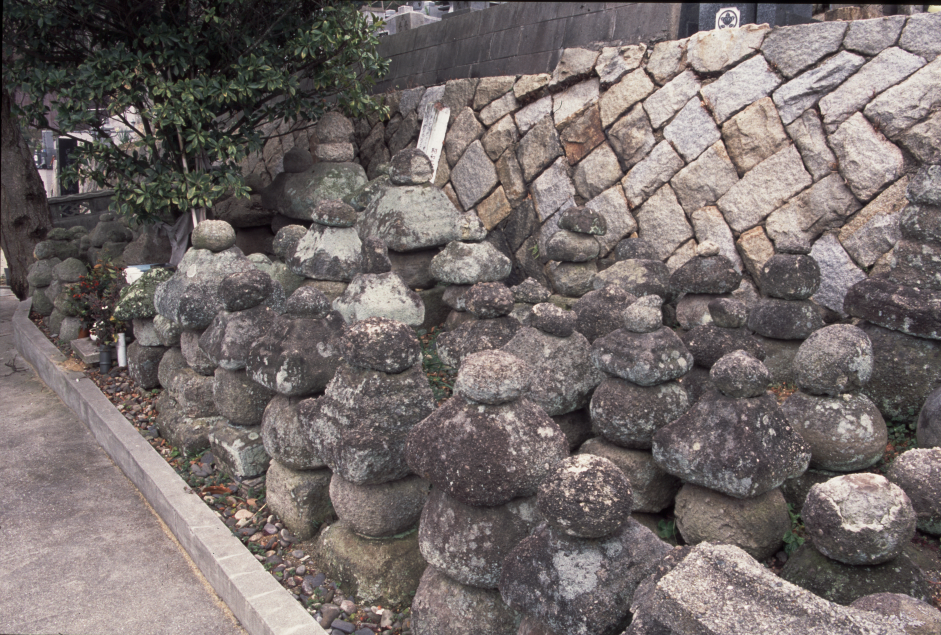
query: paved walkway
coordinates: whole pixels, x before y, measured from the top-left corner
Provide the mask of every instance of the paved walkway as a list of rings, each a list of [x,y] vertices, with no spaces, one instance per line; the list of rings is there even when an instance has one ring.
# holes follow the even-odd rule
[[[0,546],[0,633],[59,633],[67,635],[186,634],[247,635],[136,489],[95,440],[78,417],[61,403],[18,355],[13,345],[11,319],[18,302],[8,288],[0,288]]]

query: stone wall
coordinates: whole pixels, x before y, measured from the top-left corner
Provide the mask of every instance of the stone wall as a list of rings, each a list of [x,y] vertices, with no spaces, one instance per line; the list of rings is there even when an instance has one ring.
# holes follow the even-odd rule
[[[807,242],[820,265],[825,282],[813,300],[839,314],[847,287],[886,265],[898,236],[898,213],[905,204],[904,188],[918,165],[938,162],[941,95],[940,15],[923,14],[850,22],[830,22],[779,28],[751,25],[736,30],[701,32],[687,39],[653,45],[564,49],[553,74],[451,80],[441,86],[396,91],[385,96],[393,117],[370,127],[358,124],[358,159],[372,179],[391,154],[416,143],[426,105],[439,101],[450,109],[449,126],[435,181],[462,211],[475,211],[489,232],[487,240],[515,261],[511,285],[530,275],[560,291],[565,282],[547,279],[548,243],[557,230],[561,210],[583,204],[606,217],[608,233],[599,237],[599,259],[584,266],[602,269],[614,261],[619,240],[633,236],[653,242],[658,257],[674,271],[694,254],[696,244],[708,238],[752,278],[771,254]],[[569,284],[564,295],[576,295]]]
[[[697,243],[711,239],[747,276],[738,294],[750,299],[760,266],[774,253],[808,242],[825,278],[814,300],[839,314],[847,287],[888,265],[898,234],[898,217],[910,176],[921,164],[941,162],[939,143],[941,91],[937,13],[846,22],[829,22],[778,28],[750,25],[734,30],[697,33],[690,38],[658,44],[564,49],[552,74],[455,79],[441,85],[388,92],[389,120],[355,121],[352,154],[373,180],[395,152],[416,145],[426,107],[438,101],[451,110],[435,181],[460,210],[476,213],[489,233],[486,240],[513,260],[515,269],[506,283],[515,284],[530,276],[568,296],[581,295],[577,283],[559,279],[548,248],[562,210],[583,204],[606,218],[608,233],[598,237],[598,257],[580,267],[600,271],[616,261],[618,242],[633,236],[653,242],[657,255],[673,272],[694,254]],[[295,145],[310,149],[315,158],[324,154],[313,131],[303,131],[273,139],[244,168],[258,190],[283,170],[282,156]]]

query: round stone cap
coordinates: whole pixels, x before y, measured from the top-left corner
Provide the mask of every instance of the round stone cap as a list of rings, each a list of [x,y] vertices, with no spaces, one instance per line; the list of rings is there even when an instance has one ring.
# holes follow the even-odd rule
[[[796,383],[800,389],[813,394],[837,395],[862,389],[872,376],[874,360],[872,344],[867,334],[856,326],[844,324],[835,324],[816,330],[801,344],[794,359],[793,365],[796,371]]]
[[[567,535],[583,538],[599,538],[617,531],[630,516],[633,500],[631,485],[621,469],[608,459],[593,454],[581,454],[566,458],[557,465],[540,487],[537,496],[537,508],[552,526]]]
[[[219,289],[223,304],[223,308],[227,311],[237,311],[249,309],[260,304],[272,293],[274,284],[269,275],[256,269],[250,271],[240,272],[232,274],[223,279]]]
[[[874,565],[890,561],[897,557],[915,533],[916,516],[909,498],[903,490],[880,475],[869,473],[856,473],[837,477],[813,486],[808,493],[802,511],[802,517],[813,546],[826,557],[851,565]]]
[[[756,397],[764,394],[771,382],[770,372],[762,362],[743,350],[738,350],[727,354],[718,360],[710,370],[710,378],[716,387],[725,395],[735,398],[745,398]]]
[[[290,317],[309,318],[322,318],[331,310],[331,306],[330,302],[325,294],[317,288],[311,286],[299,287],[285,302],[285,315]]]
[[[311,220],[315,223],[326,226],[335,227],[351,227],[355,224],[357,217],[357,213],[353,207],[339,200],[328,200],[321,200],[315,207],[311,215]]]
[[[431,181],[433,170],[430,158],[422,151],[415,148],[408,148],[397,153],[392,159],[389,172],[390,182],[395,185],[420,185]]]
[[[560,337],[568,337],[574,332],[577,319],[576,314],[572,311],[567,311],[551,303],[541,303],[535,305],[525,319],[523,324],[530,326],[548,334]]]
[[[470,400],[481,403],[495,405],[516,400],[528,386],[532,369],[527,363],[512,354],[498,350],[488,350],[471,354],[464,358],[455,382],[454,392]]]
[[[723,328],[739,328],[744,326],[747,322],[748,312],[746,305],[742,302],[733,298],[717,298],[710,301],[707,306],[711,317],[715,326]]]
[[[192,247],[199,249],[205,249],[215,252],[219,252],[229,248],[235,245],[236,236],[233,228],[229,223],[219,220],[207,220],[198,224],[192,233]]]
[[[513,310],[513,294],[507,286],[499,282],[485,282],[475,284],[464,293],[463,299],[466,310],[479,319],[486,319],[500,317],[507,315]]]
[[[657,295],[647,295],[635,300],[622,314],[622,322],[625,330],[636,333],[646,333],[656,331],[662,327],[662,309],[663,299]]]
[[[371,317],[346,327],[342,340],[343,353],[346,360],[353,366],[392,374],[405,371],[421,360],[421,346],[413,330],[402,322],[382,317]]]

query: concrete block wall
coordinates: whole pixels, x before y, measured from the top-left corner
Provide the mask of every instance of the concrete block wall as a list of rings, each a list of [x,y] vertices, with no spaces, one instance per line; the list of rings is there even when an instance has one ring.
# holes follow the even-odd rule
[[[390,59],[390,72],[376,87],[377,92],[439,84],[453,79],[552,72],[563,48],[586,46],[591,43],[620,41],[626,44],[674,39],[677,35],[680,10],[680,3],[668,3],[542,2],[526,3],[510,2],[481,11],[474,11],[433,24],[385,37],[380,41],[379,54]]]

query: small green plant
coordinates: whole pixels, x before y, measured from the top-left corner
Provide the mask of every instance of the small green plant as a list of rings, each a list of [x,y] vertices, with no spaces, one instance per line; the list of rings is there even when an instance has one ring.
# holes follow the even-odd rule
[[[805,528],[802,522],[800,514],[795,512],[791,503],[787,503],[787,507],[789,516],[791,523],[791,529],[782,537],[785,544],[784,551],[789,556],[795,552],[805,541],[804,534]]]
[[[438,356],[436,344],[437,337],[441,332],[441,327],[434,327],[429,331],[419,337],[422,348],[422,356],[423,370],[427,376],[434,395],[436,405],[440,405],[444,401],[451,397],[456,376],[456,369],[444,363]]]
[[[530,249],[531,256],[536,260],[539,256],[540,251],[538,243],[534,243]]]
[[[662,519],[658,521],[657,528],[657,533],[659,537],[665,540],[676,540],[676,528],[675,519]]]

